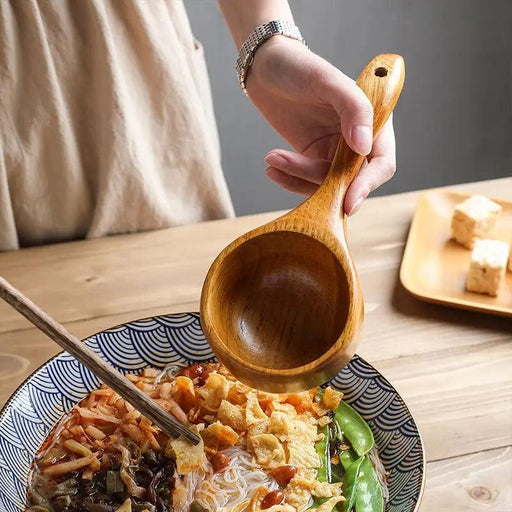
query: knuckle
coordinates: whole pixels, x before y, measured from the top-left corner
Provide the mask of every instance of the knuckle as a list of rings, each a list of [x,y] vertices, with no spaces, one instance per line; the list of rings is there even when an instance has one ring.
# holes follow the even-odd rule
[[[377,173],[374,188],[376,188],[382,184],[390,180],[394,175],[396,171],[396,163],[394,159],[383,157],[379,157],[375,164],[374,168]]]
[[[369,101],[364,101],[358,100],[356,103],[356,109],[359,114],[364,116],[373,117],[374,111],[373,107]]]
[[[295,192],[297,187],[296,186],[296,181],[294,177],[287,174],[286,174],[281,177],[280,182],[281,187],[288,191]]]
[[[374,111],[373,106],[367,96],[356,86],[357,90],[353,98],[352,103],[352,110],[360,115],[369,117],[373,117]]]
[[[388,180],[392,178],[396,172],[396,163],[394,160],[390,160],[386,159],[384,163],[384,173],[386,177]]]
[[[292,176],[291,176],[287,174],[284,176],[283,177],[283,186],[288,189],[294,186],[294,181],[295,181]]]

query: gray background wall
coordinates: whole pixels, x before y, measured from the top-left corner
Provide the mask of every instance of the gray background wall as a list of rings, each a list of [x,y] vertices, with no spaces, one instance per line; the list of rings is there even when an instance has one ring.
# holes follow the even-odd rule
[[[406,85],[395,115],[398,169],[394,179],[373,194],[383,194],[512,175],[512,0],[290,0],[295,18],[311,48],[354,78],[373,55],[384,52],[400,53],[405,57],[407,69]],[[194,33],[203,44],[211,78],[214,101],[222,145],[224,170],[238,215],[292,207],[300,201],[300,197],[279,189],[265,176],[262,158],[273,147],[288,147],[267,124],[240,91],[233,71],[236,52],[215,0],[185,0]]]

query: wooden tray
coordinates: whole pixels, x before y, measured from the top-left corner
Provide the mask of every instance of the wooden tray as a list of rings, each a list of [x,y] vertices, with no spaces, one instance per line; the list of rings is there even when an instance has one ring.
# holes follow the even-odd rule
[[[466,291],[465,286],[471,251],[464,248],[451,239],[451,219],[455,206],[471,195],[456,191],[444,189],[437,189],[425,193],[419,199],[409,234],[400,272],[401,283],[408,291],[419,299],[465,309],[469,309],[507,316],[512,316],[512,273],[507,270],[505,282],[497,298]],[[499,199],[491,198],[503,207],[498,219],[496,231],[493,237],[510,243],[512,238],[512,202]]]

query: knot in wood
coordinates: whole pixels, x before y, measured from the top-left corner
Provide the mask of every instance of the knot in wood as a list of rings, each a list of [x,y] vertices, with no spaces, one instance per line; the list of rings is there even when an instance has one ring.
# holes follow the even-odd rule
[[[493,494],[492,490],[486,487],[482,486],[476,486],[468,490],[469,496],[474,500],[478,502],[485,503],[489,503],[493,501],[495,497]]]

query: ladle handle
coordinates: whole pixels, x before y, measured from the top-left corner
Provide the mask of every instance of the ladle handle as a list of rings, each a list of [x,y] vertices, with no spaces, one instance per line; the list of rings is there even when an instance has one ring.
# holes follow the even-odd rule
[[[374,139],[390,116],[397,102],[403,87],[405,76],[405,63],[401,56],[394,54],[380,54],[373,58],[363,70],[357,80],[357,84],[367,96],[374,108],[373,129],[373,135]],[[330,170],[318,192],[321,197],[326,190],[330,199],[329,210],[335,209],[337,216],[342,210],[343,201],[346,192],[364,162],[365,157],[357,154],[352,150],[341,136]]]

